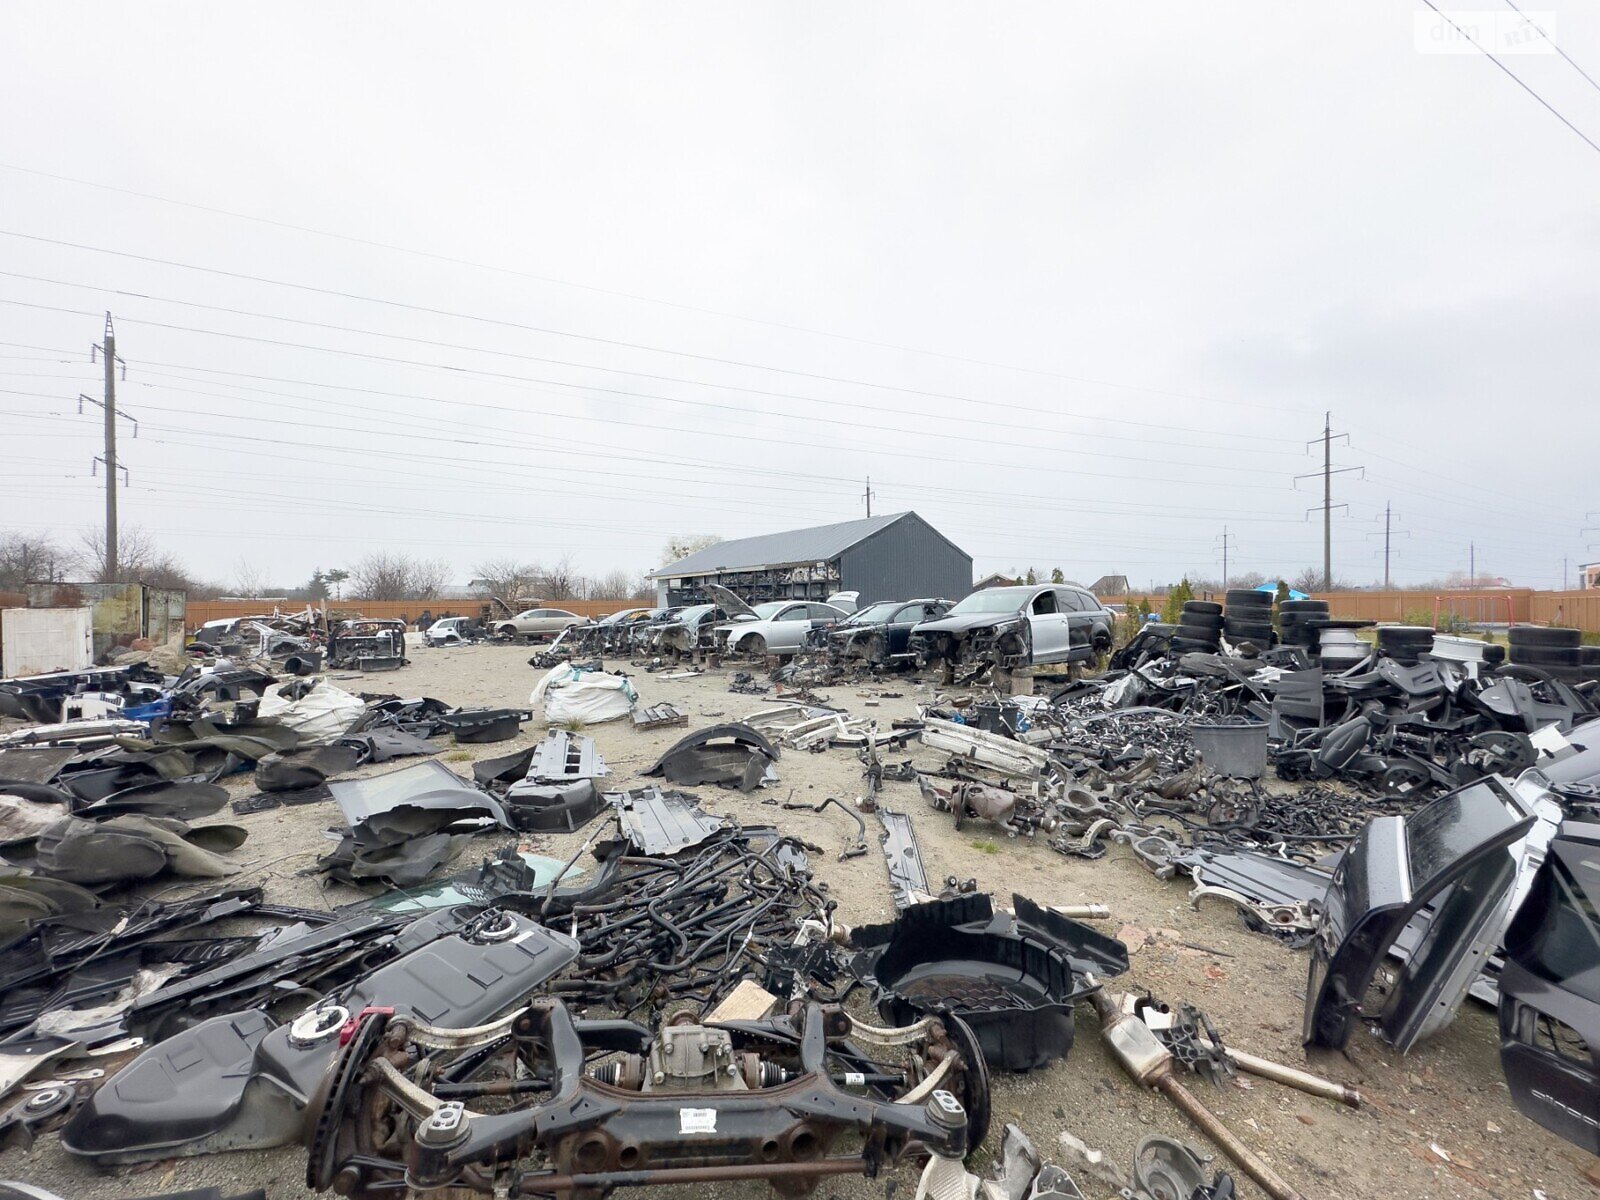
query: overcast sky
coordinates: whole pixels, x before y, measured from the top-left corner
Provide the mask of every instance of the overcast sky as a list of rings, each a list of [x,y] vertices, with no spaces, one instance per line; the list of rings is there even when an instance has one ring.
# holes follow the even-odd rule
[[[487,558],[571,559],[585,572],[650,568],[672,534],[744,535],[858,517],[870,475],[876,513],[914,508],[974,556],[976,571],[1061,566],[1070,578],[1217,576],[1225,526],[1232,569],[1291,574],[1321,560],[1320,480],[1305,445],[1332,409],[1336,465],[1365,467],[1335,477],[1335,574],[1367,583],[1382,576],[1382,509],[1393,503],[1395,579],[1420,582],[1468,565],[1532,586],[1559,586],[1563,560],[1600,559],[1595,480],[1600,156],[1482,55],[1419,53],[1413,4],[758,4],[82,4],[6,2],[0,64],[0,528],[56,529],[66,542],[101,520],[98,410],[77,415],[75,395],[100,388],[86,352],[112,309],[127,374],[118,402],[140,422],[121,510],[204,576],[225,582],[243,557],[285,586],[384,546],[449,561],[459,582]],[[1518,53],[1501,60],[1599,143],[1600,92],[1559,56]],[[1553,40],[1600,79],[1600,8],[1555,9]]]

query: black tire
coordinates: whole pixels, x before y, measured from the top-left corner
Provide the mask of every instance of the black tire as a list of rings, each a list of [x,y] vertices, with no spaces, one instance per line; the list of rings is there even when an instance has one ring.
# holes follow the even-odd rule
[[[1230,608],[1236,607],[1245,608],[1263,607],[1270,608],[1274,602],[1274,597],[1272,593],[1251,589],[1230,589],[1225,594],[1226,605]]]
[[[1581,646],[1582,632],[1576,629],[1554,628],[1530,625],[1512,625],[1509,631],[1509,640],[1513,646],[1522,645],[1532,647],[1570,648]]]
[[[1411,642],[1431,644],[1436,632],[1431,627],[1402,625],[1380,625],[1377,631],[1380,640],[1396,644]]]
[[[1225,619],[1221,614],[1199,613],[1190,612],[1186,608],[1180,617],[1180,624],[1196,628],[1203,628],[1219,630],[1223,628]]]
[[[1217,616],[1222,616],[1223,606],[1219,603],[1208,601],[1191,600],[1185,602],[1183,606],[1183,612],[1188,615],[1199,614],[1205,614]]]
[[[1197,642],[1214,649],[1218,643],[1219,631],[1207,628],[1183,624],[1178,627],[1175,637],[1174,644],[1179,640]]]
[[[1279,607],[1280,613],[1304,613],[1327,614],[1330,610],[1329,601],[1313,600],[1296,601],[1290,600],[1282,603]]]
[[[1595,666],[1600,668],[1600,646],[1580,646],[1579,652],[1580,656],[1580,664],[1586,667]]]
[[[1510,658],[1513,664],[1547,668],[1575,668],[1581,665],[1577,648],[1560,649],[1544,647],[1532,648],[1513,646]]]
[[[1175,653],[1217,653],[1218,647],[1215,643],[1178,637],[1174,637],[1169,644],[1170,650]]]
[[[1499,665],[1505,661],[1507,651],[1505,646],[1498,644],[1490,644],[1485,646],[1484,657],[1485,662],[1492,665]]]
[[[1270,622],[1255,622],[1230,619],[1225,626],[1225,633],[1230,641],[1248,640],[1262,644],[1270,644],[1274,633],[1273,627]]]

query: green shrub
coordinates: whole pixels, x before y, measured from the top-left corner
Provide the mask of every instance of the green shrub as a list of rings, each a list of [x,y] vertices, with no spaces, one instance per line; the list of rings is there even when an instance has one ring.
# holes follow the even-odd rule
[[[1195,598],[1193,589],[1186,575],[1177,586],[1169,589],[1163,609],[1162,616],[1163,622],[1175,625],[1179,623],[1184,603]]]

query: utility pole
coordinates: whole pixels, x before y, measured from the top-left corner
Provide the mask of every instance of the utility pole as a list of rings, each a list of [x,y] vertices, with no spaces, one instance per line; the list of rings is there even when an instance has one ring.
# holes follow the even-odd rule
[[[1477,575],[1475,564],[1475,542],[1469,544],[1469,579],[1468,583],[1469,587],[1476,587]]]
[[[1384,540],[1383,548],[1384,574],[1384,589],[1388,590],[1391,586],[1391,557],[1392,539],[1396,535],[1392,528],[1392,502],[1386,502],[1383,517],[1384,526],[1382,535]],[[1410,537],[1409,532],[1401,531],[1397,536]],[[1378,536],[1375,533],[1367,533],[1368,537]]]
[[[118,464],[116,418],[120,415],[134,423],[134,437],[137,437],[137,421],[116,408],[116,373],[120,366],[125,380],[126,365],[116,354],[112,314],[107,310],[103,344],[91,344],[91,362],[97,354],[104,362],[104,398],[100,400],[79,394],[79,413],[85,403],[100,405],[103,411],[103,453],[94,461],[106,467],[104,576],[106,582],[115,582],[119,564],[117,474],[120,469],[127,476],[127,469]]]
[[[1228,586],[1229,568],[1230,534],[1226,525],[1221,535],[1222,573],[1221,589],[1226,592]]]
[[[1384,554],[1384,587],[1386,591],[1390,588],[1391,573],[1390,569],[1391,537],[1391,505],[1386,502],[1385,511]]]
[[[872,514],[872,501],[874,494],[870,482],[870,475],[866,480],[866,489],[864,493],[864,497],[866,506],[866,515],[869,519]]]
[[[1323,591],[1332,591],[1331,548],[1331,513],[1336,506],[1348,510],[1348,504],[1334,505],[1331,498],[1331,475],[1358,470],[1364,472],[1364,467],[1352,467],[1333,468],[1331,460],[1331,447],[1333,439],[1343,437],[1348,442],[1348,434],[1334,434],[1331,429],[1331,410],[1325,413],[1325,427],[1322,435],[1307,442],[1308,447],[1320,441],[1323,446],[1323,467],[1321,471],[1295,477],[1296,481],[1321,474],[1324,485],[1324,499],[1322,505],[1307,510],[1307,514],[1320,508],[1323,514],[1323,567]]]

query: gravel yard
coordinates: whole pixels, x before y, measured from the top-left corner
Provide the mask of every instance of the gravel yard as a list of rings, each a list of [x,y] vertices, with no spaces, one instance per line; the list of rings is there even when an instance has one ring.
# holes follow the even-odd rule
[[[1191,1088],[1305,1196],[1354,1200],[1438,1197],[1575,1197],[1590,1194],[1600,1177],[1595,1161],[1524,1119],[1512,1106],[1501,1076],[1493,1014],[1470,1000],[1454,1025],[1404,1058],[1362,1033],[1344,1054],[1318,1055],[1307,1064],[1299,1036],[1307,956],[1246,928],[1227,906],[1189,907],[1184,885],[1160,882],[1119,846],[1095,863],[1061,856],[1042,844],[1007,838],[976,821],[956,832],[950,817],[925,805],[914,783],[886,782],[879,803],[912,814],[931,879],[970,878],[1005,902],[1014,891],[1044,904],[1105,903],[1132,954],[1132,969],[1116,987],[1147,990],[1176,1006],[1187,999],[1206,1010],[1230,1044],[1358,1086],[1368,1102],[1359,1112],[1257,1079],[1218,1090],[1192,1077]],[[1080,1007],[1076,1045],[1069,1056],[1046,1070],[995,1078],[993,1150],[1003,1122],[1018,1122],[1048,1158],[1065,1129],[1126,1168],[1141,1137],[1160,1132],[1210,1150],[1203,1138],[1159,1095],[1139,1091],[1101,1047],[1092,1011]],[[837,748],[820,754],[785,752],[776,787],[748,795],[711,788],[698,789],[704,809],[747,823],[775,823],[822,848],[811,862],[849,924],[892,918],[888,879],[868,816],[870,854],[841,863],[836,857],[854,829],[839,812],[785,812],[777,803],[838,797],[848,803],[862,792],[861,765],[852,751]],[[305,1155],[300,1148],[179,1159],[104,1176],[65,1155],[51,1133],[30,1150],[0,1154],[0,1174],[89,1200],[216,1186],[228,1194],[263,1186],[274,1200],[304,1196]],[[238,883],[264,883],[272,901],[329,908],[361,898],[353,889],[325,886],[311,869],[339,815],[330,803],[232,817],[250,829]],[[413,664],[389,675],[333,679],[347,689],[425,695],[463,705],[522,705],[537,675],[522,648],[479,645],[448,649],[413,648]],[[761,709],[762,699],[728,692],[725,669],[682,681],[639,672],[633,677],[643,702],[671,701],[690,714],[690,730]],[[640,786],[638,775],[684,728],[639,732],[620,722],[589,729],[611,769],[609,789]],[[929,684],[900,683],[823,689],[833,704],[889,723],[933,696]],[[472,759],[497,756],[539,740],[544,730],[537,719],[512,743],[443,749],[440,760],[466,776]],[[851,1198],[882,1195],[883,1182],[840,1177],[824,1183],[818,1195]],[[564,858],[582,842],[579,835],[520,838],[527,849]],[[519,839],[483,837],[459,859],[460,866]],[[766,1194],[756,1185],[721,1185],[719,1196]],[[229,783],[236,796],[255,792],[247,774]],[[915,1175],[902,1169],[899,1195],[910,1197]],[[938,759],[914,744],[896,758]],[[1261,1194],[1235,1171],[1243,1197]],[[1087,1196],[1109,1194],[1081,1176]]]

